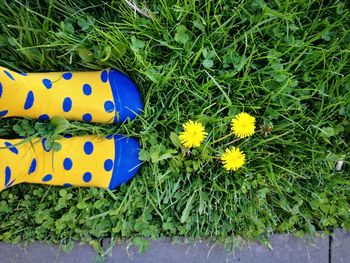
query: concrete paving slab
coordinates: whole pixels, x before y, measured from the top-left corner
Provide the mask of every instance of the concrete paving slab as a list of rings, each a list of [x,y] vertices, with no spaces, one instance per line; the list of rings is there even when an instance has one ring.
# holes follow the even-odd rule
[[[308,242],[304,239],[297,238],[290,235],[274,235],[269,238],[273,249],[269,250],[265,246],[258,244],[252,244],[241,249],[237,249],[230,254],[225,252],[223,246],[216,245],[212,243],[205,242],[185,243],[173,243],[169,238],[151,242],[150,248],[144,254],[139,254],[136,247],[132,246],[128,247],[126,243],[116,245],[111,248],[108,240],[105,240],[104,245],[105,250],[110,249],[103,261],[116,263],[120,262],[125,263],[131,262],[154,263],[160,262],[165,263],[217,263],[221,262],[232,263],[290,263],[294,262],[301,263],[307,262],[312,263],[328,263],[329,257],[329,239],[315,238],[313,243]],[[11,245],[0,242],[0,263],[32,263],[30,262],[40,263],[54,262],[61,263],[87,263],[101,261],[96,252],[88,245],[76,245],[71,252],[67,253],[61,252],[58,246],[52,246],[42,243],[35,243],[27,245]],[[349,262],[350,249],[350,235],[341,231],[336,233],[333,244],[335,250],[332,254],[333,262]]]
[[[272,235],[270,241],[273,249],[269,250],[265,246],[257,244],[252,244],[241,249],[237,249],[231,254],[226,253],[221,245],[220,246],[204,242],[173,244],[170,239],[165,239],[158,241],[152,241],[149,250],[142,254],[138,254],[136,246],[129,247],[124,243],[114,246],[105,258],[105,262],[112,263],[122,262],[127,263],[129,262],[136,263],[140,262],[145,263],[153,263],[157,262],[168,263],[217,263],[221,262],[230,263],[295,263],[328,263],[329,257],[329,239],[315,238],[314,243],[308,242],[304,239],[298,238],[288,235]],[[107,241],[104,248],[108,248],[110,246]]]
[[[340,229],[338,229],[334,231],[334,235],[331,244],[331,263],[346,263],[350,262],[350,232],[347,232]]]
[[[73,250],[68,253],[65,253],[60,250],[59,246],[52,246],[42,243],[34,243],[27,245],[21,244],[17,245],[13,245],[0,242],[0,262],[3,263],[91,263],[96,262],[97,255],[93,249],[88,245],[80,245],[78,244],[74,246]]]

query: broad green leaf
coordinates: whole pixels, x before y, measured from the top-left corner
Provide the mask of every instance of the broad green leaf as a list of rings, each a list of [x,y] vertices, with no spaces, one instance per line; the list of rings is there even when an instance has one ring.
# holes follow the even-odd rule
[[[182,25],[177,28],[177,33],[175,35],[175,41],[180,42],[178,43],[186,44],[190,39],[190,37],[188,33],[187,34],[187,29],[183,26]]]
[[[277,73],[279,74],[274,75],[274,79],[278,82],[282,82],[286,80],[287,79],[287,75],[282,73]]]
[[[182,145],[177,134],[175,132],[171,132],[170,135],[170,139],[173,144],[176,148],[181,148],[182,146]]]
[[[150,154],[147,150],[143,149],[141,149],[139,153],[139,160],[144,161],[149,161],[150,159]]]
[[[203,62],[203,66],[206,68],[211,68],[213,65],[213,60],[207,58],[207,60],[206,58]]]
[[[136,52],[140,49],[144,48],[145,44],[146,43],[142,41],[137,39],[135,36],[132,36],[131,38],[132,46],[131,44],[131,49],[135,52]]]
[[[326,127],[322,129],[322,131],[321,135],[328,138],[335,135],[335,132],[333,128],[331,127]]]
[[[89,49],[85,48],[81,48],[77,50],[79,56],[83,61],[84,62],[86,63],[91,62],[94,60],[94,56],[93,51],[92,53]]]
[[[56,116],[50,120],[50,123],[55,127],[55,131],[54,134],[58,134],[63,132],[69,128],[69,123],[64,117]]]
[[[181,223],[185,223],[186,222],[193,207],[192,206],[193,199],[195,195],[195,191],[187,201],[186,206],[182,213],[182,215],[180,221]]]

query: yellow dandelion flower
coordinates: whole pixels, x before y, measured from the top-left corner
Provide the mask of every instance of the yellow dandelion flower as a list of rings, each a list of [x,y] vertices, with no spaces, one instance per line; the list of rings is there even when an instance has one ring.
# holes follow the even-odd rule
[[[232,121],[232,131],[236,136],[240,138],[244,138],[253,135],[255,132],[255,117],[252,116],[247,113],[243,112],[238,114],[237,114],[233,120]]]
[[[231,170],[235,171],[237,170],[244,165],[245,161],[245,154],[238,148],[233,147],[225,149],[225,151],[221,156],[221,160],[223,164],[225,169],[229,171]]]
[[[199,147],[202,142],[203,142],[207,134],[204,127],[201,123],[194,121],[190,120],[183,124],[183,127],[184,131],[180,133],[179,138],[180,142],[186,147],[188,148],[195,147]]]

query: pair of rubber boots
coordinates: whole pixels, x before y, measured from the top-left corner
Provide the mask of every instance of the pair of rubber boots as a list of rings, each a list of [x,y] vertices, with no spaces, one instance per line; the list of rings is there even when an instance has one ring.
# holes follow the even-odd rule
[[[24,117],[44,120],[48,120],[56,116],[61,116],[67,119],[80,121],[102,123],[121,123],[128,119],[133,119],[140,114],[143,108],[139,91],[132,81],[125,75],[114,69],[92,72],[81,72],[19,73],[0,67],[0,118],[13,117]],[[132,178],[137,172],[140,166],[139,155],[140,146],[137,140],[119,135],[103,138],[95,136],[67,137],[60,140],[61,150],[54,152],[46,146],[45,139],[36,139],[23,143],[23,139],[0,140],[0,191],[16,184],[23,183],[37,183],[51,185],[96,187],[114,189]]]

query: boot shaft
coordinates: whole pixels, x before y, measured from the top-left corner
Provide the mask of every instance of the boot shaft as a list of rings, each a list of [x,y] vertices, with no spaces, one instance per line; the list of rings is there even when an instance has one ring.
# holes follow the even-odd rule
[[[25,117],[46,120],[55,116],[61,116],[71,120],[104,123],[113,123],[122,122],[129,118],[132,119],[141,113],[142,108],[141,97],[136,87],[128,77],[114,69],[88,72],[72,72],[28,73],[18,73],[2,67],[0,67],[0,117]]]
[[[140,146],[135,139],[117,135],[108,138],[89,136],[66,138],[59,140],[62,148],[57,152],[45,148],[45,141],[40,139],[35,139],[31,142],[24,142],[18,139],[12,140],[4,140],[0,139],[0,145],[7,148],[0,149],[0,190],[21,183],[33,183],[64,186],[78,186],[107,188],[114,189],[122,183],[126,182],[136,174],[139,168],[140,163],[138,156]]]

